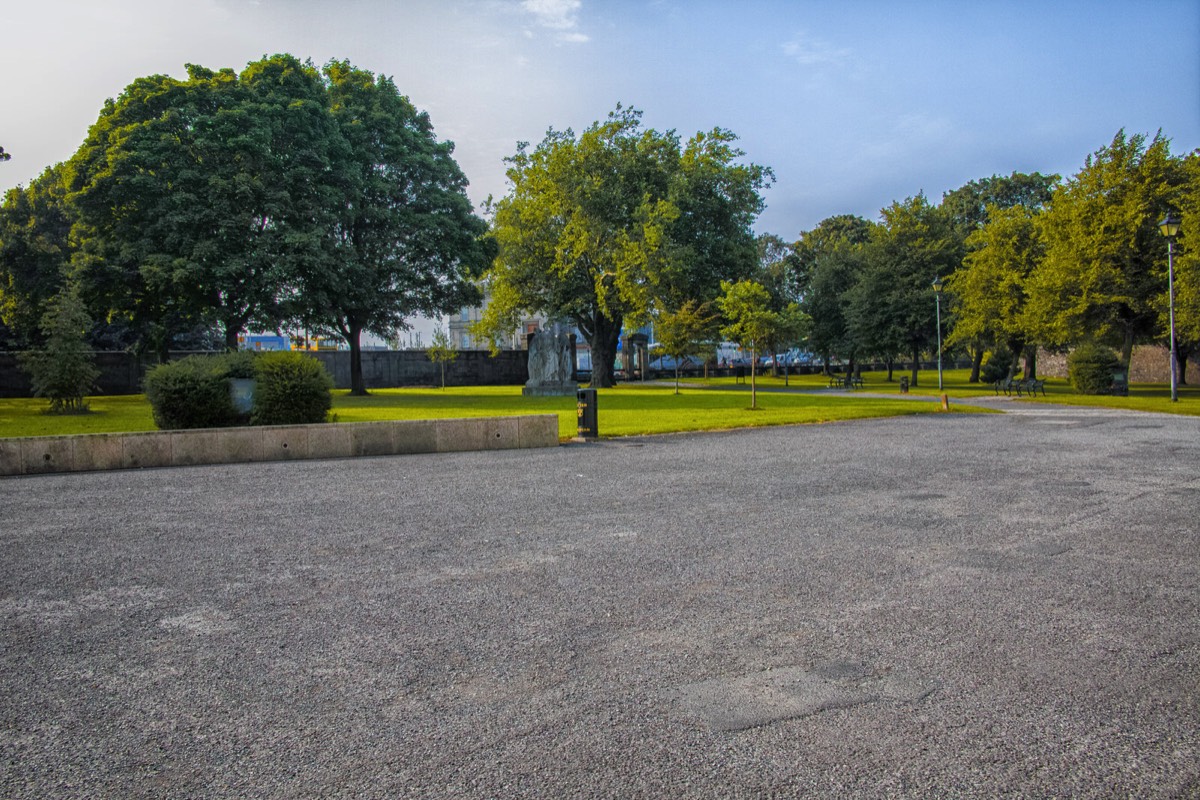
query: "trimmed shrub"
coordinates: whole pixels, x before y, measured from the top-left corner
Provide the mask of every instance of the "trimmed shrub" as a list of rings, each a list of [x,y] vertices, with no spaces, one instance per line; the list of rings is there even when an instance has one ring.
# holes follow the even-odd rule
[[[246,424],[248,416],[237,411],[232,400],[229,379],[233,377],[252,377],[254,373],[253,356],[248,353],[233,353],[216,356],[191,356],[178,361],[159,365],[148,371],[144,383],[147,398],[151,405],[155,424],[162,430],[228,427]]]
[[[254,360],[256,384],[251,423],[257,425],[305,424],[325,422],[332,405],[333,380],[322,364],[316,359],[299,352],[283,351],[262,352]]]
[[[993,383],[1007,379],[1009,375],[1009,370],[1012,364],[1012,354],[1006,347],[999,347],[989,357],[988,361],[983,365],[980,375],[982,383]]]
[[[1069,354],[1067,361],[1070,380],[1076,391],[1082,394],[1094,395],[1107,394],[1112,386],[1114,373],[1122,371],[1122,364],[1114,351],[1104,346],[1090,343],[1081,345]]]

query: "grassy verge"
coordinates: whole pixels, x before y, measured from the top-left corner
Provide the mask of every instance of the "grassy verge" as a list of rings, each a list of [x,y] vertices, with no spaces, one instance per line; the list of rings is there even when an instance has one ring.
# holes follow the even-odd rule
[[[748,394],[740,388],[724,390],[685,389],[677,396],[671,387],[627,385],[598,392],[599,427],[602,437],[820,422],[924,413],[936,411],[936,405],[874,398],[834,398],[798,393],[760,394],[758,410],[750,411]],[[549,413],[558,415],[560,437],[574,437],[578,426],[575,397],[523,398],[519,387],[454,387],[445,389],[380,389],[365,397],[352,397],[345,391],[335,391],[333,412],[338,423],[401,419],[423,419]],[[30,399],[0,399],[0,437],[143,431],[155,430],[149,406],[142,395],[91,398],[92,413],[78,416],[52,416],[44,414],[45,401]]]
[[[1027,402],[1115,408],[1187,415],[1200,415],[1200,386],[1180,386],[1178,392],[1180,401],[1172,403],[1168,384],[1133,384],[1127,397],[1088,396],[1076,393],[1066,379],[1050,378],[1045,381],[1046,396],[1014,398],[1017,402]],[[948,370],[943,373],[944,392],[952,399],[966,399],[996,396],[992,384],[969,384],[969,370]],[[863,372],[864,389],[855,391],[899,395],[899,378],[909,372],[896,370],[889,384],[886,372]],[[844,394],[844,390],[829,389],[827,376],[819,375],[789,376],[787,385],[789,389]],[[919,386],[910,387],[910,395],[936,397],[943,392],[938,391],[936,370],[922,370],[919,375]],[[715,388],[732,388],[736,380],[732,378],[687,381],[692,384]],[[759,389],[776,389],[785,387],[784,377],[758,376]]]

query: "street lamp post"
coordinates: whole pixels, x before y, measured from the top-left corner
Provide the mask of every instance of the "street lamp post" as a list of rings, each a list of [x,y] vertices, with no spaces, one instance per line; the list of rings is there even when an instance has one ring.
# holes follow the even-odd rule
[[[1170,394],[1172,402],[1178,402],[1177,376],[1178,372],[1174,311],[1173,266],[1173,241],[1178,234],[1181,226],[1181,220],[1174,212],[1168,211],[1164,218],[1159,222],[1159,228],[1163,236],[1167,238],[1168,248],[1168,266],[1170,349]]]
[[[935,294],[937,329],[938,357],[938,380],[939,392],[944,391],[943,367],[942,362],[942,352],[940,314],[940,296],[943,285],[942,279],[938,275],[932,283]]]

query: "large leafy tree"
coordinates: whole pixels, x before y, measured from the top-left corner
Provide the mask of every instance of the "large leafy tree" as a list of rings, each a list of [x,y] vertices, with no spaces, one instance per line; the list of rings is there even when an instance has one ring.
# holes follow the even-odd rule
[[[863,269],[850,293],[847,312],[851,335],[864,352],[886,357],[899,353],[910,354],[912,363],[911,385],[917,386],[920,354],[936,342],[935,295],[931,282],[938,276],[947,277],[962,261],[962,245],[949,218],[928,202],[923,194],[882,209],[882,224],[874,228],[871,239],[865,246]]]
[[[852,369],[859,349],[849,324],[849,306],[851,291],[861,276],[865,259],[863,247],[870,238],[873,224],[863,218],[851,215],[838,215],[821,221],[815,228],[802,233],[787,260],[792,281],[800,295],[800,307],[811,317],[812,325],[809,335],[809,350],[821,356],[827,368],[833,356],[847,359]]]
[[[1157,304],[1165,289],[1165,249],[1156,224],[1183,180],[1182,162],[1170,154],[1169,141],[1159,134],[1148,140],[1143,134],[1128,136],[1121,130],[1109,145],[1088,156],[1081,171],[1057,188],[1048,209],[1038,218],[1046,255],[1028,281],[1028,308],[1034,333],[1046,344],[1066,345],[1092,338],[1120,346],[1123,363],[1128,364],[1134,344],[1159,335]]]
[[[476,216],[464,189],[468,182],[453,158],[453,143],[437,140],[428,115],[417,110],[389,78],[355,68],[345,62],[331,62],[325,69],[332,117],[346,146],[334,165],[335,213],[327,232],[326,261],[306,269],[302,284],[302,316],[322,327],[332,328],[351,345],[351,393],[366,394],[362,375],[360,338],[364,330],[385,336],[405,327],[405,318],[418,314],[433,315],[480,299],[474,280],[485,266],[484,222]]]
[[[1189,357],[1200,350],[1200,254],[1193,243],[1200,241],[1200,149],[1190,153],[1182,159],[1182,183],[1169,200],[1171,206],[1182,215],[1181,235],[1173,242],[1174,257],[1175,321],[1180,384],[1186,384],[1186,369]],[[1169,331],[1169,305],[1165,296],[1158,304],[1161,329]],[[1166,244],[1160,241],[1160,246],[1165,252]]]
[[[695,135],[683,149],[676,134],[641,129],[640,111],[619,107],[602,122],[594,123],[577,138],[572,131],[551,131],[532,151],[525,142],[508,161],[509,193],[494,206],[493,236],[499,251],[487,280],[492,297],[480,328],[494,338],[513,327],[523,312],[539,311],[554,319],[571,320],[592,347],[593,386],[611,387],[613,359],[624,322],[644,322],[656,306],[673,313],[689,300],[706,301],[716,296],[720,281],[752,273],[757,254],[750,224],[763,206],[759,191],[771,177],[765,168],[737,163],[743,153],[732,146],[733,134],[720,129]]]
[[[1041,262],[1043,249],[1036,222],[1036,211],[1017,205],[1006,209],[990,207],[986,224],[972,233],[967,240],[969,251],[965,258],[964,267],[950,276],[946,283],[948,293],[952,296],[956,322],[946,344],[981,342],[1004,345],[1014,358],[1009,374],[1015,373],[1015,363],[1029,341],[1026,313],[1026,285],[1029,276]]]
[[[71,219],[65,200],[64,168],[60,165],[48,169],[26,188],[16,187],[7,192],[0,207],[0,321],[12,331],[19,345],[30,346],[40,341],[40,323],[48,302],[64,284],[70,256],[69,238]]]
[[[135,81],[117,101],[110,101],[72,162],[74,177],[78,276],[96,304],[127,320],[141,333],[143,344],[164,353],[177,333],[196,324],[218,323],[230,349],[248,324],[274,328],[282,318],[278,301],[294,270],[320,240],[315,229],[329,205],[326,174],[339,138],[326,107],[321,75],[311,66],[283,54],[252,63],[238,76],[231,70],[213,71],[190,64],[186,81],[158,75]]]
[[[939,208],[958,226],[963,229],[962,236],[967,236],[973,231],[984,226],[991,217],[993,209],[1003,210],[1020,207],[1036,210],[1043,208],[1049,203],[1059,179],[1058,175],[1050,174],[1014,172],[1007,176],[994,175],[990,177],[971,181],[963,186],[944,194]]]

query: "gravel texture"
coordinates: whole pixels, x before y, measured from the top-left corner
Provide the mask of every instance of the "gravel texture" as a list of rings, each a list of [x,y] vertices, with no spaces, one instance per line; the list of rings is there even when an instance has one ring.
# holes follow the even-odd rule
[[[6,798],[1031,797],[1200,797],[1200,419],[1013,404],[1005,415],[951,415],[609,441],[554,449],[220,466],[0,479],[0,795]]]

